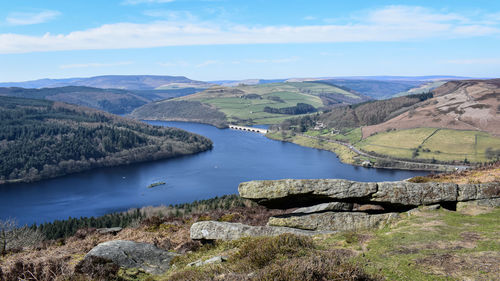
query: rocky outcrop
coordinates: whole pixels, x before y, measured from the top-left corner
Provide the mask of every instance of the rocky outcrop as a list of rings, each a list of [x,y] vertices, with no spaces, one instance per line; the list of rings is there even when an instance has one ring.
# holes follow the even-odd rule
[[[93,256],[105,258],[122,267],[127,268],[136,268],[141,269],[148,273],[157,274],[161,274],[168,270],[172,258],[178,254],[165,251],[158,248],[153,245],[145,243],[140,243],[131,241],[119,240],[115,240],[99,244],[90,251],[89,251],[85,257],[87,259]]]
[[[235,240],[244,237],[267,236],[276,236],[281,234],[288,233],[299,235],[313,235],[329,233],[334,233],[331,231],[310,231],[287,227],[265,226],[252,226],[239,223],[222,222],[214,221],[203,221],[192,224],[190,231],[190,237],[194,240]]]
[[[322,231],[354,231],[372,228],[380,228],[398,217],[398,213],[371,214],[356,212],[325,212],[323,213],[316,213],[301,215],[282,215],[284,216],[271,217],[268,222],[268,226],[279,226],[296,228],[305,230]]]
[[[315,213],[329,211],[339,211],[370,212],[380,212],[385,210],[383,206],[379,205],[371,204],[359,204],[355,203],[337,202],[330,202],[328,203],[324,203],[308,207],[299,208],[292,212],[297,214],[304,213],[304,214],[311,213]]]
[[[465,208],[469,206],[473,206],[492,207],[500,207],[500,198],[494,198],[492,199],[482,199],[469,201],[463,202],[458,202],[457,205],[457,210]]]
[[[110,234],[115,235],[121,231],[122,231],[122,228],[120,227],[113,227],[111,228],[100,228],[96,230],[97,233],[102,234]]]
[[[369,197],[377,191],[377,183],[371,183],[357,182],[338,179],[291,180],[293,179],[286,179],[284,180],[269,180],[244,182],[239,185],[238,190],[241,197],[253,200],[260,204],[270,208],[278,208],[282,209],[294,207],[303,207],[331,201],[341,201],[345,199],[355,199],[362,200]]]
[[[264,181],[254,181],[241,183],[238,189],[241,196],[254,201],[269,208],[282,208],[301,207],[330,202],[346,202],[363,204],[370,203],[379,204],[383,206],[413,206],[435,204],[445,202],[454,202],[496,198],[500,197],[500,183],[469,184],[438,183],[434,182],[424,183],[414,183],[401,181],[397,182],[357,182],[345,180],[329,179],[315,180],[288,180]]]
[[[241,197],[252,200],[269,208],[277,208],[281,209],[298,208],[291,213],[270,218],[266,226],[251,226],[235,223],[207,221],[195,223],[191,228],[191,238],[198,240],[232,240],[247,236],[272,236],[284,233],[291,233],[299,235],[311,235],[341,231],[354,231],[371,228],[380,228],[398,218],[400,213],[412,210],[419,206],[431,206],[436,209],[442,207],[450,209],[456,208],[457,204],[476,204],[482,206],[500,206],[500,183],[474,184],[460,184],[431,182],[427,183],[413,183],[404,181],[394,182],[359,182],[337,179],[323,179],[297,180],[285,179],[244,182],[240,184],[238,189]]]

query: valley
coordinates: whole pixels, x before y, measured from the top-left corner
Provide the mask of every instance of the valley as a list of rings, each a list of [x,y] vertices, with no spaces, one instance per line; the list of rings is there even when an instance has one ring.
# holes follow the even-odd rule
[[[500,138],[497,131],[500,126],[500,119],[498,113],[500,92],[497,78],[492,80],[469,80],[448,82],[428,93],[398,97],[328,110],[319,115],[286,120],[272,130],[269,137],[315,147],[335,151],[344,162],[378,167],[403,168],[414,169],[419,166],[428,168],[436,164],[450,165],[437,167],[439,171],[453,169],[453,165],[458,166],[498,161],[500,153]],[[360,153],[353,149],[341,148],[344,143],[362,152]],[[316,140],[307,140],[302,137],[312,136]],[[324,144],[330,140],[340,142]]]

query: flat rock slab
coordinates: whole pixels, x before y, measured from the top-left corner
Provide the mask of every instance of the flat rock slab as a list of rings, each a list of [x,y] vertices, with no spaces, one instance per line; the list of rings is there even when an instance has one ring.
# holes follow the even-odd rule
[[[169,269],[171,259],[177,255],[177,254],[165,251],[156,247],[152,244],[121,240],[115,240],[102,243],[98,245],[88,252],[85,258],[92,256],[102,257],[110,260],[121,267],[128,268],[137,268],[152,274],[161,274]]]
[[[386,224],[399,217],[398,213],[371,214],[356,212],[324,212],[322,213],[316,213],[299,215],[297,214],[286,215],[271,217],[268,222],[268,226],[276,226],[296,228],[304,230],[317,231],[354,231],[373,228],[380,228],[386,225]]]
[[[114,227],[110,228],[100,228],[96,230],[99,234],[110,234],[115,235],[121,231],[122,231],[122,228],[120,227]]]
[[[286,233],[289,233],[297,235],[306,235],[308,236],[322,234],[335,233],[332,231],[311,231],[286,227],[264,226],[252,226],[239,223],[222,222],[214,221],[201,221],[193,224],[190,230],[190,237],[194,240],[233,240],[245,237],[270,236],[275,236]]]
[[[341,202],[330,202],[328,203],[324,203],[308,207],[299,208],[291,213],[300,214],[315,213],[329,211],[335,211],[342,212],[346,211],[351,212],[351,211],[358,212],[356,211],[363,212],[379,212],[384,211],[383,206],[371,204],[361,204]]]
[[[238,190],[241,197],[253,200],[260,204],[270,208],[280,208],[303,207],[331,201],[342,201],[342,199],[351,199],[353,198],[360,199],[369,197],[377,191],[377,184],[373,183],[357,182],[339,179],[315,179],[311,180],[307,179],[303,180],[285,179],[283,180],[269,180],[244,182],[239,185]]]
[[[269,208],[285,209],[295,207],[305,207],[334,201],[349,202],[355,202],[361,204],[373,203],[383,205],[415,206],[435,204],[445,202],[454,202],[496,198],[500,198],[500,183],[470,184],[438,183],[434,182],[424,183],[414,183],[401,181],[393,182],[358,182],[334,179],[322,179],[298,180],[286,179],[284,180],[271,180],[244,182],[239,185],[238,189],[241,197],[252,200]]]

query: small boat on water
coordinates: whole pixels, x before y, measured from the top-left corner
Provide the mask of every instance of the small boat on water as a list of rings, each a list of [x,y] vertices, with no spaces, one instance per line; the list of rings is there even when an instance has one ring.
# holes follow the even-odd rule
[[[148,188],[152,188],[157,186],[166,184],[166,182],[160,181],[161,182],[156,182],[149,185],[148,184]]]

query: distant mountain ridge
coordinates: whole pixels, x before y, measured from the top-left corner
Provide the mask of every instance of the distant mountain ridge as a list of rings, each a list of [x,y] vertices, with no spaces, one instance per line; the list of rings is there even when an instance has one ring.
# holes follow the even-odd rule
[[[21,82],[12,82],[0,83],[0,87],[12,87],[35,88],[51,88],[69,86],[82,86],[107,89],[112,88],[116,89],[139,90],[171,89],[186,88],[209,88],[212,84],[207,82],[192,80],[183,76],[168,76],[146,75],[105,75],[103,76],[97,76],[86,78],[49,79],[44,79]]]
[[[16,87],[0,88],[0,96],[9,96],[23,98],[40,99],[44,99],[69,103],[94,108],[116,114],[122,114],[131,112],[132,110],[149,102],[164,99],[168,99],[194,93],[200,90],[192,88],[158,90],[135,90],[113,89],[106,89],[82,86],[63,86],[65,87],[45,88],[24,88]]]

